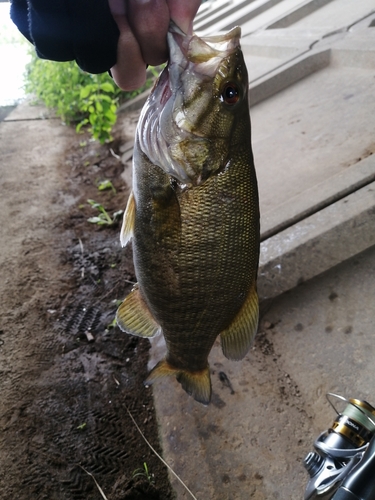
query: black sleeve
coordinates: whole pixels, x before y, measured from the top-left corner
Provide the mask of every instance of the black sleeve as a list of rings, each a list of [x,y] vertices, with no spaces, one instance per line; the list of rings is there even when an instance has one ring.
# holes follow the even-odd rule
[[[76,60],[77,64],[84,70],[91,73],[101,73],[107,71],[115,64],[117,55],[117,43],[119,36],[119,30],[111,14],[107,0],[12,0],[11,7],[11,18],[23,35],[35,46],[38,56],[45,59],[60,61]]]

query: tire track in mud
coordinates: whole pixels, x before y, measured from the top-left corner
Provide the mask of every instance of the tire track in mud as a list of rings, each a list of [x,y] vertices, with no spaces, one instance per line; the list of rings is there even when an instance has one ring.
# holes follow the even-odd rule
[[[124,207],[126,187],[120,177],[124,165],[109,152],[109,147],[88,142],[86,147],[78,145],[83,138],[54,121],[38,122],[36,127],[22,124],[23,144],[19,144],[20,124],[0,123],[0,154],[7,160],[1,167],[0,183],[6,186],[0,201],[0,208],[9,225],[0,227],[0,262],[3,270],[0,291],[0,499],[96,500],[102,498],[92,479],[82,468],[93,474],[110,500],[131,499],[171,499],[172,495],[165,469],[144,443],[127,414],[128,407],[153,446],[160,451],[151,392],[142,385],[147,372],[148,342],[124,335],[116,328],[107,328],[114,316],[117,300],[122,299],[132,286],[124,280],[135,281],[130,249],[122,251],[118,239],[118,228],[102,230],[86,223],[93,210],[86,204],[86,199],[101,196],[100,200],[110,211]],[[97,194],[96,181],[105,177],[115,184],[118,193]],[[142,478],[133,479],[132,474],[145,463],[155,478],[155,486]],[[119,125],[117,144],[127,140]]]

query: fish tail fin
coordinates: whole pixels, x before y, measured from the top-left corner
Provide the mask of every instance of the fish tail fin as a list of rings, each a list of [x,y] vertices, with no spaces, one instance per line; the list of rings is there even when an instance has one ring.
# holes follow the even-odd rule
[[[197,401],[205,405],[208,405],[210,401],[212,392],[209,365],[203,370],[192,372],[175,368],[165,360],[163,360],[154,367],[149,374],[145,384],[150,385],[157,379],[167,376],[175,375],[178,382],[182,385],[183,389]]]

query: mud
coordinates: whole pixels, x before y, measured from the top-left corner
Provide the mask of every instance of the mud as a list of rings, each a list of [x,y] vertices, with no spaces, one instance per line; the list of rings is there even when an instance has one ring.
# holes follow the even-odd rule
[[[135,117],[124,123],[121,119],[116,128],[114,142],[101,146],[54,120],[0,123],[1,193],[0,259],[1,265],[0,297],[0,499],[92,500],[103,498],[99,486],[109,500],[132,499],[173,499],[165,468],[145,442],[129,416],[129,411],[150,443],[161,453],[151,391],[143,386],[147,371],[149,342],[122,334],[112,323],[118,303],[129,291],[135,279],[130,248],[122,249],[119,243],[119,225],[107,227],[91,224],[86,220],[98,213],[86,202],[89,198],[101,203],[110,214],[125,207],[129,189],[121,175],[129,178],[129,164],[123,162],[123,145],[132,140]],[[98,191],[98,182],[109,179],[116,190]]]

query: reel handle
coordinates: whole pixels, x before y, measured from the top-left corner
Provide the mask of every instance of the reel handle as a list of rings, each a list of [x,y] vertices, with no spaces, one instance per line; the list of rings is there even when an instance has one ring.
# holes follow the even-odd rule
[[[375,500],[375,434],[372,438],[362,459],[353,469],[349,476],[345,479],[340,487],[334,495],[331,500]]]

